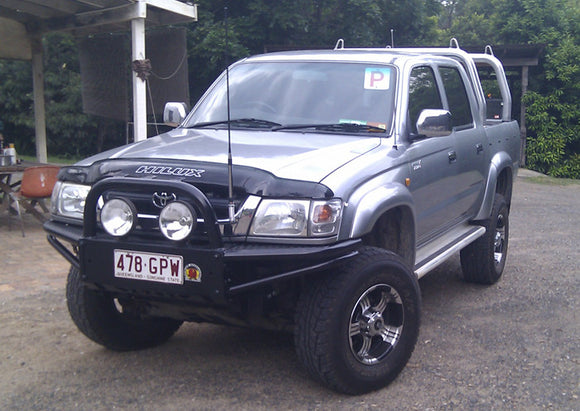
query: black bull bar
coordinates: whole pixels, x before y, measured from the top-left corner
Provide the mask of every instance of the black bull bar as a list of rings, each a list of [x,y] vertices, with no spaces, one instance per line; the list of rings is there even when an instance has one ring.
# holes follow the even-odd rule
[[[228,295],[239,294],[272,283],[321,272],[341,264],[358,254],[358,249],[361,244],[361,240],[349,240],[328,245],[287,245],[232,242],[224,241],[217,218],[207,197],[198,189],[192,185],[179,181],[175,181],[121,177],[110,177],[96,183],[87,196],[83,229],[54,220],[47,221],[44,226],[48,234],[48,240],[55,249],[77,269],[91,271],[82,257],[85,253],[82,249],[99,248],[99,252],[106,253],[119,246],[144,251],[160,248],[184,255],[201,255],[203,260],[210,261],[220,269],[213,270],[214,280],[221,284],[217,288],[223,290],[220,300]],[[117,240],[98,231],[96,202],[105,191],[121,187],[123,192],[162,191],[171,190],[188,199],[201,214],[205,222],[208,243],[202,247],[190,245],[183,242],[174,244],[167,241],[135,242],[119,244]],[[258,277],[237,279],[235,273],[236,267],[253,265],[269,268]],[[71,252],[60,240],[71,243],[75,249]],[[77,250],[80,245],[81,259]],[[98,281],[105,278],[101,276]],[[161,287],[169,285],[156,285]]]

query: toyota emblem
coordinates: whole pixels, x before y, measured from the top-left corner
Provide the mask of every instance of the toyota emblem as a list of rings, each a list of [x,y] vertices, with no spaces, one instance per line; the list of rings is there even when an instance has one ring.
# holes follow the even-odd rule
[[[157,207],[162,209],[163,208],[169,203],[176,200],[177,196],[173,193],[169,193],[163,192],[160,193],[156,192],[153,195],[152,200],[153,204]]]

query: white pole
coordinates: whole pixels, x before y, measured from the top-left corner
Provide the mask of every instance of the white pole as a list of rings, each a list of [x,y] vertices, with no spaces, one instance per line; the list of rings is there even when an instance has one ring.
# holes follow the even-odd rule
[[[147,120],[146,85],[146,81],[137,77],[137,73],[133,73],[133,110],[134,132],[134,141],[142,141],[147,139]],[[138,18],[131,21],[132,37],[132,61],[145,59],[145,18]]]

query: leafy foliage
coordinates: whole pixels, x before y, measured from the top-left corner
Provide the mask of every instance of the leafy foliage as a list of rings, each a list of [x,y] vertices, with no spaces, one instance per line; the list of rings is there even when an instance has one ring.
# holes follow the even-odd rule
[[[527,167],[555,176],[580,178],[580,115],[580,8],[577,0],[453,0],[444,2],[445,8],[441,15],[446,17],[439,22],[443,35],[458,37],[460,44],[545,44],[545,49],[538,67],[530,71],[530,90],[522,101],[527,105],[526,118],[528,135],[527,144]]]
[[[528,107],[527,113],[528,129],[531,135],[528,139],[528,162],[534,169],[556,177],[580,178],[580,82],[579,78],[580,44],[574,41],[571,36],[565,36],[561,41],[560,46],[546,57],[546,67],[545,80],[554,86],[553,90],[548,89],[542,94],[535,92],[530,92],[523,98]]]
[[[84,114],[82,109],[80,73],[76,40],[71,36],[60,33],[54,33],[46,36],[43,42],[44,48],[44,74],[47,145],[48,153],[56,153],[65,157],[81,157],[89,155],[106,148],[107,144],[99,144],[98,140],[102,130],[105,126],[115,138],[109,138],[108,146],[119,146],[124,140],[124,126],[118,124],[112,128],[109,121]],[[0,118],[5,124],[4,136],[5,143],[14,142],[18,153],[31,155],[35,153],[34,110],[32,88],[32,72],[30,62],[0,60]]]
[[[447,46],[450,37],[457,37],[461,45],[540,43],[547,45],[539,67],[531,70],[530,91],[524,100],[527,105],[528,147],[528,166],[552,175],[579,177],[580,155],[578,103],[580,83],[580,47],[579,42],[580,12],[577,0],[406,0],[305,0],[283,1],[259,0],[198,0],[199,22],[188,24],[188,48],[190,91],[193,101],[197,100],[227,64],[249,55],[280,49],[333,47],[338,38],[343,38],[347,47],[364,46],[383,47],[391,42],[390,29],[394,30],[396,46]],[[44,41],[48,149],[50,153],[74,156],[91,154],[125,142],[125,126],[112,121],[83,114],[80,93],[80,73],[75,39],[69,35],[57,33],[45,36]],[[31,68],[29,62],[15,61],[0,61],[0,119],[5,125],[4,133],[7,142],[15,142],[18,152],[33,154],[35,150]],[[224,8],[228,6],[229,26],[227,56],[225,44]]]
[[[17,142],[14,136],[23,136],[23,141],[31,141],[34,134],[33,131],[34,125],[32,91],[32,77],[30,63],[21,61],[6,61],[0,60],[0,119],[4,124],[4,144],[17,143],[16,148],[19,153],[21,146],[20,141]]]
[[[48,146],[53,152],[75,155],[86,154],[83,144],[90,140],[92,136],[96,136],[97,126],[95,120],[82,113],[82,107],[80,74],[76,44],[73,37],[61,34],[52,34],[45,43],[45,67],[50,69],[45,70],[45,97]]]
[[[396,0],[302,0],[275,2],[267,0],[241,0],[233,2],[206,0],[199,0],[199,21],[189,25],[189,59],[191,94],[196,100],[225,67],[224,5],[228,2],[229,33],[228,61],[232,62],[249,55],[282,49],[307,48],[332,48],[339,38],[343,38],[348,47],[363,46],[383,47],[390,43],[390,28],[394,29],[396,43],[401,46],[424,44],[438,35],[436,17],[441,5],[435,0],[410,0],[402,3]]]

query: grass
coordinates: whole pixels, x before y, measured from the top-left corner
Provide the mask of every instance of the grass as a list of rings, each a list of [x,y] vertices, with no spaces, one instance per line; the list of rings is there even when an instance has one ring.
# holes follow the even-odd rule
[[[532,172],[524,175],[521,173],[518,175],[528,182],[545,185],[557,185],[561,186],[580,185],[580,179],[559,178],[550,176],[544,174]]]
[[[539,176],[537,177],[532,177],[526,178],[527,181],[538,184],[549,185],[558,185],[563,186],[576,185],[580,185],[580,180],[573,179],[559,178],[552,177],[548,176]]]

